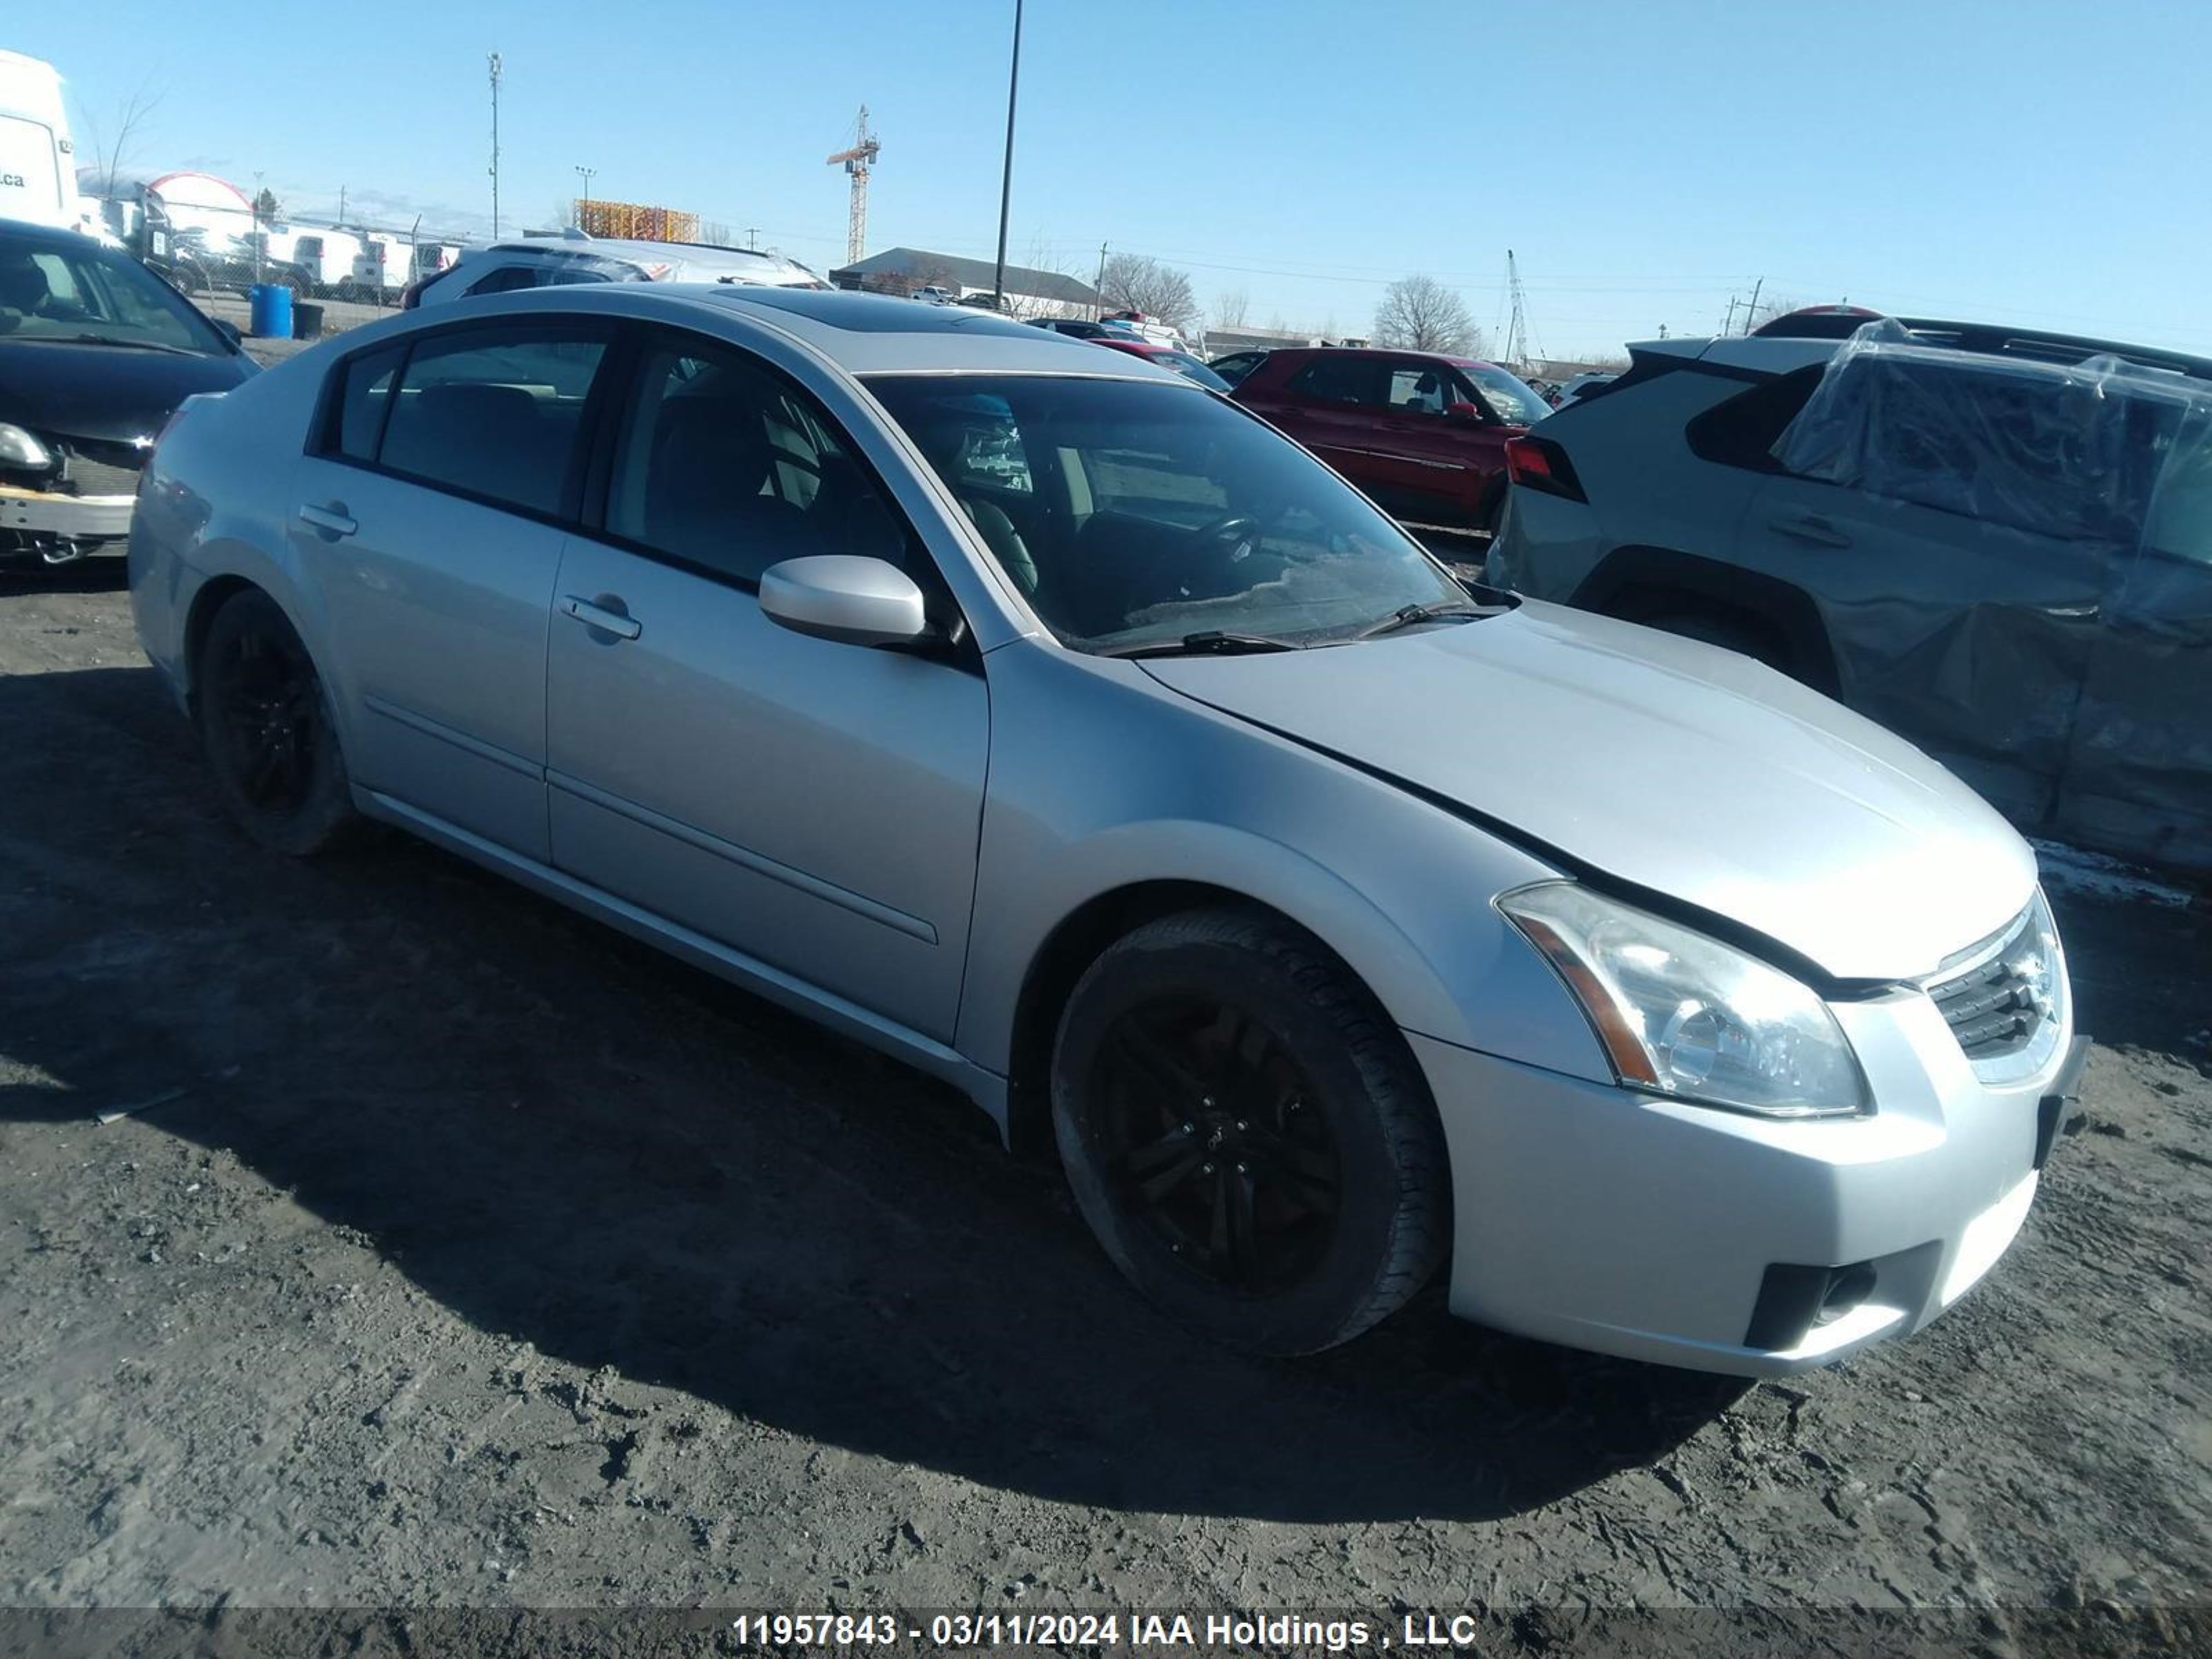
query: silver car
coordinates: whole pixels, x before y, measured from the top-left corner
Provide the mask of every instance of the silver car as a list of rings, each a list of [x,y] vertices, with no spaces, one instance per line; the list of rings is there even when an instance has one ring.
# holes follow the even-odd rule
[[[283,854],[318,852],[364,817],[401,827],[954,1083],[1016,1144],[1054,1145],[1084,1214],[1118,1267],[1169,1315],[1224,1343],[1285,1355],[1340,1343],[1392,1312],[1441,1266],[1459,1315],[1565,1344],[1709,1370],[1766,1375],[1827,1362],[1926,1323],[1990,1267],[2022,1224],[2080,1066],[2064,965],[2027,847],[1990,809],[1913,748],[1744,658],[1613,620],[1465,588],[1334,473],[1238,406],[1138,360],[981,313],[848,294],[613,284],[514,295],[361,328],[184,412],[153,457],[130,548],[139,636],[204,738],[215,790],[249,836]]]

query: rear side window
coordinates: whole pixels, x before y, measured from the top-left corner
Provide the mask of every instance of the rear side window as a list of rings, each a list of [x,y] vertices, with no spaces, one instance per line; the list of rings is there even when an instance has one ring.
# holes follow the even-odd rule
[[[538,269],[528,266],[517,265],[503,267],[492,271],[466,289],[471,296],[501,293],[531,288],[538,285],[540,272]]]
[[[1759,384],[1703,411],[1686,424],[1686,437],[1692,452],[1704,459],[1723,465],[1769,472],[1784,471],[1770,451],[1784,429],[1803,408],[1820,382],[1825,366],[1817,364]]]
[[[405,346],[399,345],[353,358],[344,367],[339,395],[335,449],[338,454],[355,460],[372,462],[375,459],[400,368],[405,356]]]
[[[1326,401],[1345,403],[1380,402],[1380,395],[1372,386],[1377,377],[1372,364],[1355,359],[1322,357],[1295,374],[1287,389],[1295,395]]]
[[[1214,360],[1207,366],[1233,386],[1251,373],[1259,364],[1266,354],[1261,352],[1234,353]]]
[[[556,512],[580,446],[584,405],[605,349],[604,341],[509,328],[443,333],[418,343],[409,357],[385,423],[376,461],[386,470],[504,505],[542,514]]]

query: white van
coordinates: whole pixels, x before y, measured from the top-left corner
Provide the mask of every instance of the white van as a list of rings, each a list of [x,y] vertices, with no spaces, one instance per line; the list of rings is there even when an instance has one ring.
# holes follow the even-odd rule
[[[360,238],[349,232],[318,228],[301,231],[293,243],[291,260],[302,276],[307,295],[314,298],[344,289],[349,291],[356,281],[356,273],[364,251]]]
[[[80,219],[72,144],[67,125],[59,75],[50,64],[15,52],[0,50],[0,217],[67,228],[77,226]]]
[[[404,236],[370,232],[367,236],[352,267],[350,286],[341,284],[341,297],[373,301],[386,296],[395,301],[413,279],[409,273],[410,247]]]

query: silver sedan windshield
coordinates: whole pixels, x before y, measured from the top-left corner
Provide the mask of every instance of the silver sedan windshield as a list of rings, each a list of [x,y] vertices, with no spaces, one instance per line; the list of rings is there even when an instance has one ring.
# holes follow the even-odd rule
[[[1302,646],[1353,636],[1409,608],[1453,605],[1467,597],[1403,532],[1306,453],[1251,418],[1214,399],[1176,386],[1092,378],[968,375],[875,377],[868,387],[911,436],[971,518],[998,562],[1059,638],[1080,649],[1117,652],[1205,635]]]

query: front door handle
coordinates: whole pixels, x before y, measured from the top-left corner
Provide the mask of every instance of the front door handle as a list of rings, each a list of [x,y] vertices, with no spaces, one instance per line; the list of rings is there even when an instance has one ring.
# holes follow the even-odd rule
[[[343,502],[332,502],[327,507],[302,503],[297,509],[297,517],[301,522],[334,538],[352,535],[357,529],[357,522],[347,514]]]
[[[1825,518],[1815,514],[1775,520],[1770,520],[1770,527],[1783,535],[1814,544],[1835,548],[1847,548],[1852,544],[1850,535],[1836,527]]]
[[[590,628],[624,640],[635,640],[641,635],[641,626],[637,621],[623,613],[575,595],[568,595],[563,598],[562,609],[567,615]]]

